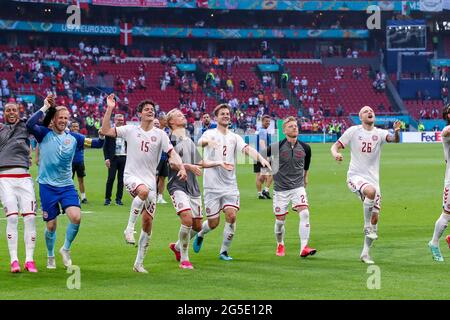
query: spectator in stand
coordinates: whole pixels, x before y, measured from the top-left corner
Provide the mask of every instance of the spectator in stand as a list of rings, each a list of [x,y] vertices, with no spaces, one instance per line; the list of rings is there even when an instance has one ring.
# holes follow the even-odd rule
[[[300,81],[297,75],[292,81],[292,82],[294,86],[294,95],[296,95],[297,96],[299,92],[300,86]]]
[[[441,97],[443,101],[444,104],[447,104],[448,100],[448,88],[445,86],[443,86],[441,90]]]
[[[308,81],[306,77],[307,76],[303,76],[301,82],[301,87],[303,92],[306,92],[307,90],[308,85]]]
[[[355,48],[352,52],[352,57],[356,59],[357,57],[358,59],[359,53]]]
[[[231,92],[233,92],[234,88],[233,80],[232,79],[230,75],[226,81],[227,90]]]
[[[419,115],[420,119],[425,119],[427,115],[427,113],[424,107],[421,107],[420,112],[419,110]]]
[[[243,79],[241,79],[239,83],[240,90],[242,91],[246,91],[247,87],[246,81]]]
[[[439,110],[435,107],[434,106],[431,112],[431,118],[433,119],[437,119],[439,116]]]
[[[143,75],[140,75],[138,79],[139,81],[139,89],[147,90],[145,89],[147,89],[146,84],[146,80],[145,75],[141,74]]]

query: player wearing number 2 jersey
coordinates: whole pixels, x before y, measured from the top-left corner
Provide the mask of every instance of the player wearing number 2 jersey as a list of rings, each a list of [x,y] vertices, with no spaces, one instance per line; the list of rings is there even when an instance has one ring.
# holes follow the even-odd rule
[[[114,94],[110,94],[107,99],[108,108],[103,119],[102,128],[102,134],[107,136],[124,138],[127,143],[127,159],[124,174],[124,183],[127,189],[133,198],[128,226],[125,235],[129,230],[133,231],[135,222],[142,211],[142,229],[138,245],[138,251],[133,270],[137,272],[146,273],[143,263],[149,243],[151,234],[153,220],[156,208],[156,169],[163,151],[169,155],[169,161],[174,168],[178,170],[178,175],[182,181],[186,179],[186,173],[180,157],[173,149],[168,137],[165,132],[153,126],[154,114],[154,103],[148,100],[143,100],[136,109],[141,121],[139,126],[127,125],[120,127],[111,128],[110,123],[111,114],[115,106]]]
[[[222,167],[207,168],[204,172],[204,201],[208,220],[203,223],[202,230],[198,233],[194,239],[193,247],[195,252],[199,252],[203,241],[204,235],[217,227],[220,221],[220,212],[224,210],[226,222],[224,227],[223,240],[219,256],[220,260],[228,261],[233,259],[227,254],[235,232],[236,224],[236,215],[239,209],[239,192],[237,184],[236,174],[237,154],[241,152],[248,154],[256,161],[260,161],[262,166],[270,169],[270,165],[256,150],[245,143],[242,137],[228,130],[230,120],[231,109],[229,105],[225,104],[220,104],[213,110],[217,120],[217,128],[208,130],[201,137],[197,143],[205,149],[204,156],[205,161],[222,161],[234,166],[233,170],[229,171]]]
[[[364,216],[364,233],[365,237],[363,250],[360,258],[365,263],[370,264],[374,263],[369,254],[369,250],[372,242],[378,238],[377,231],[378,216],[381,208],[381,195],[379,183],[379,168],[381,149],[382,145],[387,142],[399,142],[400,121],[396,121],[394,124],[395,135],[390,134],[389,131],[380,129],[375,127],[375,114],[372,108],[368,106],[364,106],[359,113],[359,118],[363,124],[350,127],[331,148],[331,153],[334,159],[338,161],[342,161],[343,157],[339,150],[348,146],[350,148],[351,158],[349,169],[347,175],[347,182],[349,189],[360,197],[363,202]]]

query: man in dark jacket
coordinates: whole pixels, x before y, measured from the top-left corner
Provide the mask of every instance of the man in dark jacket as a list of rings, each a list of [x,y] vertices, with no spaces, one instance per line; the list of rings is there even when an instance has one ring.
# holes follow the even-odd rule
[[[116,200],[115,198],[116,205],[123,205],[122,201],[123,191],[123,178],[126,160],[126,144],[123,138],[118,138],[106,137],[103,150],[104,152],[105,164],[108,169],[108,176],[106,185],[105,200],[104,205],[110,205],[111,201],[112,190],[117,171],[118,180],[117,187]],[[124,125],[124,116],[121,114],[115,114],[114,121],[115,127],[119,127]]]

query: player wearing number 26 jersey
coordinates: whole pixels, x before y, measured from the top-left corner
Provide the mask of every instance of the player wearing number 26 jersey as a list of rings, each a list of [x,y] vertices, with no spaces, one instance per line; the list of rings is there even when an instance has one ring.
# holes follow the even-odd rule
[[[381,148],[386,142],[399,142],[400,121],[394,122],[395,135],[390,134],[389,131],[374,127],[375,119],[375,114],[371,107],[365,106],[360,110],[359,115],[362,124],[350,127],[331,148],[332,157],[341,162],[343,158],[339,150],[345,148],[350,148],[351,157],[349,169],[347,175],[347,183],[350,190],[361,198],[363,202],[364,216],[364,231],[365,237],[363,250],[361,255],[361,259],[364,263],[373,264],[373,260],[369,257],[369,250],[372,242],[378,238],[377,231],[378,216],[381,208],[381,195],[379,183],[379,172]]]

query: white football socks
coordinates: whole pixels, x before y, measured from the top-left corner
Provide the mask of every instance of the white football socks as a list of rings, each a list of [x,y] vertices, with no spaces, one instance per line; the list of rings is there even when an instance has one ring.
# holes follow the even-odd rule
[[[150,233],[144,232],[146,231],[141,230],[140,239],[139,237],[138,246],[138,251],[135,263],[135,265],[143,264],[144,259],[146,255],[148,249],[151,236],[151,231]]]
[[[36,243],[36,231],[35,218],[36,218],[34,214],[30,214],[23,217],[24,221],[24,236],[26,252],[26,262],[33,261],[34,252]]]
[[[18,261],[17,251],[18,241],[18,218],[19,218],[17,214],[14,214],[7,217],[7,226],[6,230],[7,236],[8,248],[9,250],[11,263],[14,261]]]
[[[301,242],[301,252],[307,245],[309,240],[310,234],[309,212],[309,210],[308,209],[305,209],[299,212],[300,219],[299,226],[299,235]]]
[[[139,198],[139,196],[137,196],[133,199],[132,203],[128,222],[127,229],[128,230],[130,231],[135,229],[135,226],[137,219],[143,208],[145,201]]]
[[[444,231],[447,227],[450,220],[450,214],[447,214],[443,212],[439,218],[436,222],[433,236],[432,241],[431,240],[433,246],[439,246],[439,240],[442,235]]]
[[[225,222],[224,230],[223,234],[223,238],[222,247],[221,245],[220,253],[222,253],[226,251],[228,251],[235,233],[236,225],[236,221],[235,223],[231,223]]]
[[[212,229],[209,226],[208,220],[207,220],[203,222],[201,231],[198,234],[198,236],[203,238],[205,234],[209,233]]]
[[[180,249],[181,255],[181,262],[184,261],[189,261],[188,251],[190,239],[190,236],[192,227],[188,227],[182,224],[180,227],[179,234],[179,241],[178,241]]]
[[[278,244],[282,244],[284,245],[285,227],[285,221],[276,219],[275,222],[274,231],[276,238],[276,240]]]

